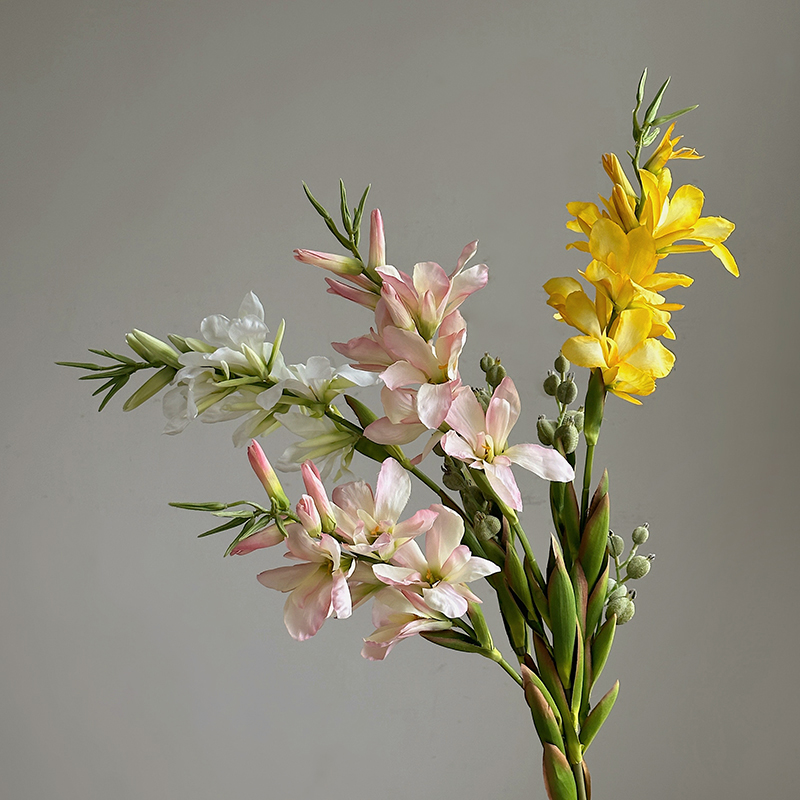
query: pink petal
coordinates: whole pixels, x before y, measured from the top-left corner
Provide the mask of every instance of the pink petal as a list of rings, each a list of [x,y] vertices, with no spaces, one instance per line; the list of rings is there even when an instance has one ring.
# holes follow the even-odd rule
[[[418,511],[409,519],[398,523],[394,526],[393,533],[396,538],[414,537],[426,532],[431,528],[437,516],[436,512],[430,509],[423,509]]]
[[[407,504],[411,493],[411,480],[405,469],[394,458],[388,458],[382,464],[376,487],[375,510],[374,516],[376,520],[396,522]]]
[[[420,298],[426,293],[431,293],[437,306],[450,294],[451,284],[450,279],[440,265],[434,262],[422,262],[414,265],[413,276],[413,283],[417,294]]]
[[[524,443],[516,445],[504,451],[503,455],[524,468],[549,481],[562,482],[571,482],[575,476],[574,469],[561,454],[554,450],[535,444]]]
[[[426,426],[420,423],[392,423],[387,416],[371,422],[364,431],[364,435],[370,440],[379,444],[388,444],[401,445],[411,443],[427,430]]]
[[[373,571],[377,578],[388,585],[395,586],[402,586],[418,584],[422,582],[420,572],[412,568],[382,564],[374,564]]]
[[[344,575],[340,572],[335,572],[332,577],[331,599],[333,610],[337,618],[342,619],[350,617],[352,613],[352,601],[350,592],[350,588]]]
[[[464,532],[464,526],[463,521],[457,513],[441,505],[433,504],[430,509],[437,512],[438,516],[430,530],[427,532],[425,541],[427,561],[434,573],[442,574],[442,567],[455,549],[460,545]]]
[[[337,295],[354,302],[360,305],[374,310],[379,300],[379,295],[375,293],[347,285],[330,278],[325,279],[329,287],[327,291],[332,294]]]
[[[450,431],[445,434],[441,440],[441,444],[444,451],[450,456],[469,463],[471,466],[480,468],[482,462],[476,456],[472,448],[454,431]]]
[[[303,563],[264,571],[257,576],[257,580],[264,586],[282,592],[292,591],[311,575],[317,572],[319,568],[318,564],[310,563]]]
[[[391,391],[407,385],[414,384],[424,384],[428,379],[427,375],[407,361],[397,361],[390,366],[380,374],[380,378]]]
[[[485,430],[485,416],[481,406],[471,389],[467,389],[457,395],[453,401],[445,421],[467,441],[474,450],[477,445],[477,434]]]
[[[442,581],[432,588],[427,588],[423,590],[423,597],[430,608],[452,619],[456,619],[466,614],[468,607],[467,600],[447,582]]]
[[[489,560],[473,556],[459,569],[454,571],[448,575],[448,580],[454,584],[458,584],[471,582],[500,571],[500,567]]]
[[[330,573],[320,568],[315,575],[310,576],[290,594],[284,607],[284,622],[291,636],[300,642],[315,635],[331,612],[332,605],[331,598],[332,581]]]
[[[262,530],[243,539],[232,549],[231,555],[244,555],[259,549],[270,547],[283,542],[285,537],[276,524],[271,524]]]
[[[443,423],[452,403],[452,390],[450,382],[440,384],[423,383],[420,387],[417,394],[417,413],[421,422],[430,430],[436,430]]]
[[[508,434],[519,418],[521,407],[520,399],[515,386],[510,377],[505,377],[496,388],[490,401],[486,416],[486,431],[492,436],[496,448],[502,450],[508,438]],[[507,403],[507,408],[502,403]]]
[[[464,271],[454,277],[452,281],[452,287],[446,310],[448,313],[459,307],[467,297],[485,286],[488,280],[488,269],[485,265],[481,264]]]
[[[484,463],[484,469],[490,484],[492,488],[501,500],[512,509],[521,510],[523,506],[521,496],[510,466],[494,463]]]

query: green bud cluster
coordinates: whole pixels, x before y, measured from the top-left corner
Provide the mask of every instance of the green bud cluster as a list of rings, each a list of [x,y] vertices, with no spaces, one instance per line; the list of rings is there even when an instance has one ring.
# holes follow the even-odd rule
[[[479,512],[475,515],[474,522],[474,531],[479,540],[483,541],[487,541],[497,536],[502,528],[501,521],[495,516],[481,512]]]
[[[648,574],[655,556],[651,554],[647,556],[637,555],[637,548],[649,539],[649,527],[646,523],[635,528],[631,535],[633,545],[626,559],[622,562],[620,558],[624,550],[624,539],[613,533],[609,533],[608,551],[616,567],[616,578],[609,577],[606,592],[606,618],[616,615],[618,625],[623,624],[631,619],[635,612],[634,600],[636,592],[627,588],[626,583],[630,580],[639,580]],[[625,574],[624,578],[619,577],[623,569]]]
[[[481,370],[485,373],[486,383],[494,390],[508,374],[502,365],[499,358],[493,357],[487,353],[481,358],[480,363]]]

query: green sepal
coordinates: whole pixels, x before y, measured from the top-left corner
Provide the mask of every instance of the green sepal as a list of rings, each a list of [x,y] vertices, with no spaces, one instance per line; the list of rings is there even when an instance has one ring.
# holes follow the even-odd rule
[[[587,445],[596,446],[598,439],[603,417],[605,397],[606,392],[602,370],[598,369],[592,370],[587,389],[584,416],[584,435]]]
[[[353,221],[350,214],[348,204],[346,190],[344,182],[340,178],[340,208],[343,225],[347,233],[352,237],[353,229]]]
[[[539,584],[534,571],[533,566],[529,559],[526,557],[524,563],[524,567],[532,599],[540,617],[541,617],[547,627],[551,628],[549,607],[547,597]]]
[[[581,749],[571,712],[561,680],[547,645],[543,638],[534,633],[532,637],[536,659],[541,679],[548,690],[561,715],[565,742],[569,759],[574,763],[578,763],[581,758]]]
[[[556,746],[562,753],[566,753],[557,718],[552,707],[541,690],[532,679],[534,673],[524,665],[521,666],[526,701],[531,711],[536,730],[542,744],[551,744]]]
[[[497,598],[503,622],[510,645],[518,657],[524,657],[528,650],[528,626],[524,616],[501,574],[497,573],[486,578],[497,594]]]
[[[133,332],[125,334],[126,341],[129,347],[139,356],[149,363],[151,360],[151,356],[147,350],[136,337]]]
[[[575,593],[556,537],[551,536],[551,551],[555,563],[548,582],[548,605],[550,612],[550,626],[553,636],[553,650],[555,662],[563,684],[566,688],[570,686],[576,635],[578,626],[576,614]]]
[[[588,508],[587,518],[591,517],[595,510],[598,503],[609,490],[609,477],[607,467],[603,473],[599,481]]]
[[[588,598],[588,585],[587,580],[580,562],[576,562],[573,566],[570,572],[570,576],[574,591],[576,607],[576,614],[580,631],[584,638],[586,634],[586,621]]]
[[[618,696],[619,688],[619,682],[617,680],[610,690],[601,699],[588,715],[580,733],[580,741],[585,752],[597,734],[610,713]]]
[[[521,669],[524,685],[527,680],[534,684],[545,700],[555,719],[557,725],[561,728],[562,724],[562,716],[557,704],[547,687],[537,673],[535,662],[528,653],[521,665]]]
[[[571,768],[566,756],[553,744],[544,744],[543,761],[543,768],[545,787],[550,800],[578,800],[577,788]]]
[[[122,411],[128,411],[137,407],[155,395],[171,382],[177,371],[173,367],[165,366],[153,375],[132,394],[125,402],[122,407]]]
[[[174,347],[182,353],[186,353],[191,351],[191,347],[187,343],[185,338],[175,334],[168,334],[167,337]]]
[[[521,605],[521,609],[528,617],[535,616],[535,608],[532,600],[526,575],[518,554],[513,545],[508,545],[503,570],[510,589]]]
[[[592,651],[590,642],[587,639],[583,655],[584,663],[582,696],[579,710],[578,719],[579,724],[582,725],[586,718],[589,712],[589,705],[594,678],[593,677]]]
[[[606,555],[603,570],[588,598],[585,634],[585,639],[591,637],[599,624],[605,604],[610,564],[608,557]]]
[[[696,104],[666,115],[660,116],[653,120],[652,125],[657,126],[663,125],[664,123],[669,122],[697,108],[698,104]]]
[[[610,517],[610,496],[606,492],[596,505],[593,513],[588,517],[584,527],[579,553],[579,558],[589,586],[593,588],[601,572],[607,551]]]
[[[593,683],[599,679],[611,650],[614,638],[616,626],[616,615],[612,614],[610,618],[606,621],[597,633],[592,642],[591,647],[591,653],[593,673],[592,678]]]
[[[377,415],[367,406],[364,403],[352,396],[344,395],[345,401],[354,413],[363,429],[377,419]]]
[[[584,644],[583,637],[578,634],[575,649],[575,661],[571,692],[570,708],[573,720],[578,720],[583,694],[584,672],[585,668],[584,659]]]
[[[494,650],[494,645],[492,637],[479,603],[470,602],[468,606],[468,615],[478,641],[482,647],[490,651]]]
[[[463,634],[453,630],[441,630],[439,631],[424,631],[420,633],[422,637],[431,642],[442,647],[462,652],[487,654],[486,648]]]

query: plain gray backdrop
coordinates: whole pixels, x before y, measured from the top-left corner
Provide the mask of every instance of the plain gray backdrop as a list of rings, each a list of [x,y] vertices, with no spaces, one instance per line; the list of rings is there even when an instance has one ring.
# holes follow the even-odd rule
[[[492,279],[463,309],[471,328],[462,372],[475,382],[484,350],[501,355],[525,399],[517,441],[531,441],[537,415],[551,410],[539,384],[568,331],[552,319],[541,286],[552,275],[574,275],[587,261],[568,251],[565,204],[608,190],[599,156],[628,148],[633,91],[643,66],[650,67],[650,91],[671,74],[665,110],[701,104],[678,125],[706,159],[675,163],[675,184],[696,183],[706,194],[706,212],[738,223],[729,243],[743,274],[735,281],[710,254],[672,257],[668,267],[695,275],[695,286],[671,293],[687,306],[675,316],[677,366],[640,409],[611,398],[596,461],[611,470],[612,526],[622,536],[649,519],[654,569],[641,583],[636,618],[621,630],[601,683],[622,682],[618,705],[588,754],[597,798],[757,798],[794,796],[798,745],[797,318],[798,5],[788,0],[729,2],[628,0],[539,2],[336,0],[269,2],[6,0],[0,4],[2,99],[2,480],[0,734],[0,795],[8,800],[276,797],[544,798],[539,745],[517,689],[493,663],[409,640],[380,665],[360,659],[361,638],[372,630],[368,610],[326,625],[314,640],[296,644],[282,628],[283,597],[258,585],[255,574],[277,564],[274,552],[222,560],[226,539],[194,539],[207,520],[166,506],[168,501],[260,497],[244,453],[230,444],[231,425],[194,425],[177,437],[165,437],[159,401],[122,415],[121,397],[99,416],[88,384],[53,361],[85,359],[87,346],[121,350],[128,329],[196,335],[202,316],[235,312],[248,289],[262,297],[272,329],[285,317],[287,360],[333,354],[328,343],[365,333],[370,313],[326,294],[321,271],[294,263],[292,248],[336,249],[300,190],[302,180],[333,207],[340,176],[355,193],[372,181],[371,203],[385,214],[389,261],[403,270],[424,259],[452,268],[463,244],[477,237]],[[542,558],[549,531],[543,482],[526,480],[526,520]],[[276,457],[289,439],[278,434],[264,445]],[[411,500],[421,508],[434,498],[420,485]],[[375,466],[357,461],[356,469],[374,482]]]

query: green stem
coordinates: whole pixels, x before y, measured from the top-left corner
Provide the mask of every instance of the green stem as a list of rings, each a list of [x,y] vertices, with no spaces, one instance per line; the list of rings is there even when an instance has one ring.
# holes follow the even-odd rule
[[[591,483],[594,453],[596,445],[587,443],[585,461],[583,475],[583,484],[581,504],[581,530],[585,524],[588,511],[589,497],[591,490]]]
[[[523,685],[523,681],[521,677],[513,667],[505,660],[497,649],[494,649],[487,657],[499,664],[512,678],[521,688]]]
[[[587,800],[586,787],[585,782],[582,762],[577,764],[573,764],[572,768],[577,789],[578,800]]]

